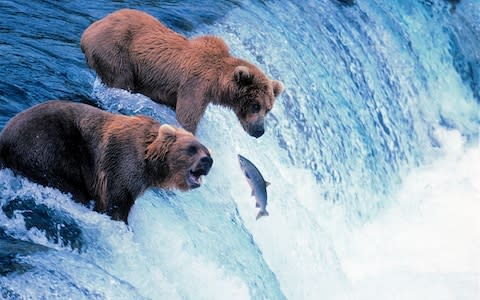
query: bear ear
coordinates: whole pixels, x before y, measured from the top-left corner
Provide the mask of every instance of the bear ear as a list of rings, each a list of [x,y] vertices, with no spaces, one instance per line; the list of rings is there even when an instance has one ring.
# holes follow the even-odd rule
[[[248,67],[244,66],[237,66],[234,71],[234,77],[235,81],[239,84],[246,85],[251,84],[253,81],[253,76],[250,72]]]
[[[274,96],[275,98],[279,96],[284,90],[284,86],[282,82],[276,80],[272,80],[272,84]]]
[[[164,124],[160,126],[159,130],[159,134],[158,138],[160,138],[165,141],[174,141],[176,137],[176,130],[173,126],[166,124]]]
[[[156,139],[147,147],[146,151],[146,155],[147,159],[152,160],[156,160],[165,161],[168,153],[172,144],[176,141],[176,129],[172,126],[164,124],[160,126]]]

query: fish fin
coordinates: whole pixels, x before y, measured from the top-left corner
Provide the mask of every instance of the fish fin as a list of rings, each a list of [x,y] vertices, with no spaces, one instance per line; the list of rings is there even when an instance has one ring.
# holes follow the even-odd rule
[[[260,207],[260,205],[257,201],[255,206],[258,207],[256,208]]]
[[[265,216],[269,216],[269,214],[265,209],[264,211],[260,210],[257,215],[256,218],[257,221],[260,217]]]
[[[255,194],[254,190],[252,190],[251,195],[252,197],[256,195]]]
[[[266,180],[265,184],[267,188],[271,183],[267,181]]]

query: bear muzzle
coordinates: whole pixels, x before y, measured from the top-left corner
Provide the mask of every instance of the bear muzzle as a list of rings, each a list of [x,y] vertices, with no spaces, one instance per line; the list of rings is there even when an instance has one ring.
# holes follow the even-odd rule
[[[209,155],[205,155],[197,161],[189,171],[187,175],[187,182],[190,188],[192,189],[200,187],[202,183],[202,176],[206,176],[209,172],[213,164],[213,160]]]
[[[253,124],[248,124],[246,130],[249,135],[254,137],[257,138],[261,137],[264,133],[265,131],[263,121],[261,122],[257,122]]]

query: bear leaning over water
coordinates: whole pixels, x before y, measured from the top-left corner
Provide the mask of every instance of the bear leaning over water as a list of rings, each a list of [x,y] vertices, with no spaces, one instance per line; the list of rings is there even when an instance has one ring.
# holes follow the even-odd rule
[[[107,86],[124,89],[144,94],[157,102],[170,106],[176,110],[177,119],[184,128],[195,133],[199,122],[209,103],[216,104],[231,108],[235,113],[246,132],[250,135],[258,138],[264,134],[264,117],[272,108],[276,99],[282,92],[284,88],[280,81],[270,79],[253,64],[229,54],[229,49],[221,38],[206,35],[188,39],[166,27],[151,15],[137,10],[123,9],[112,13],[90,25],[83,33],[80,43],[88,64]]]

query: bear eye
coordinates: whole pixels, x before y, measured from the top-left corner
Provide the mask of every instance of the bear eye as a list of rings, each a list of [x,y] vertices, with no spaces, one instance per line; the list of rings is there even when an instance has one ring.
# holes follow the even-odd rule
[[[256,113],[260,111],[261,107],[258,103],[253,103],[251,106],[251,111],[254,113]]]
[[[189,146],[187,150],[187,152],[188,154],[193,156],[194,155],[197,153],[197,147],[193,145],[191,146]]]

